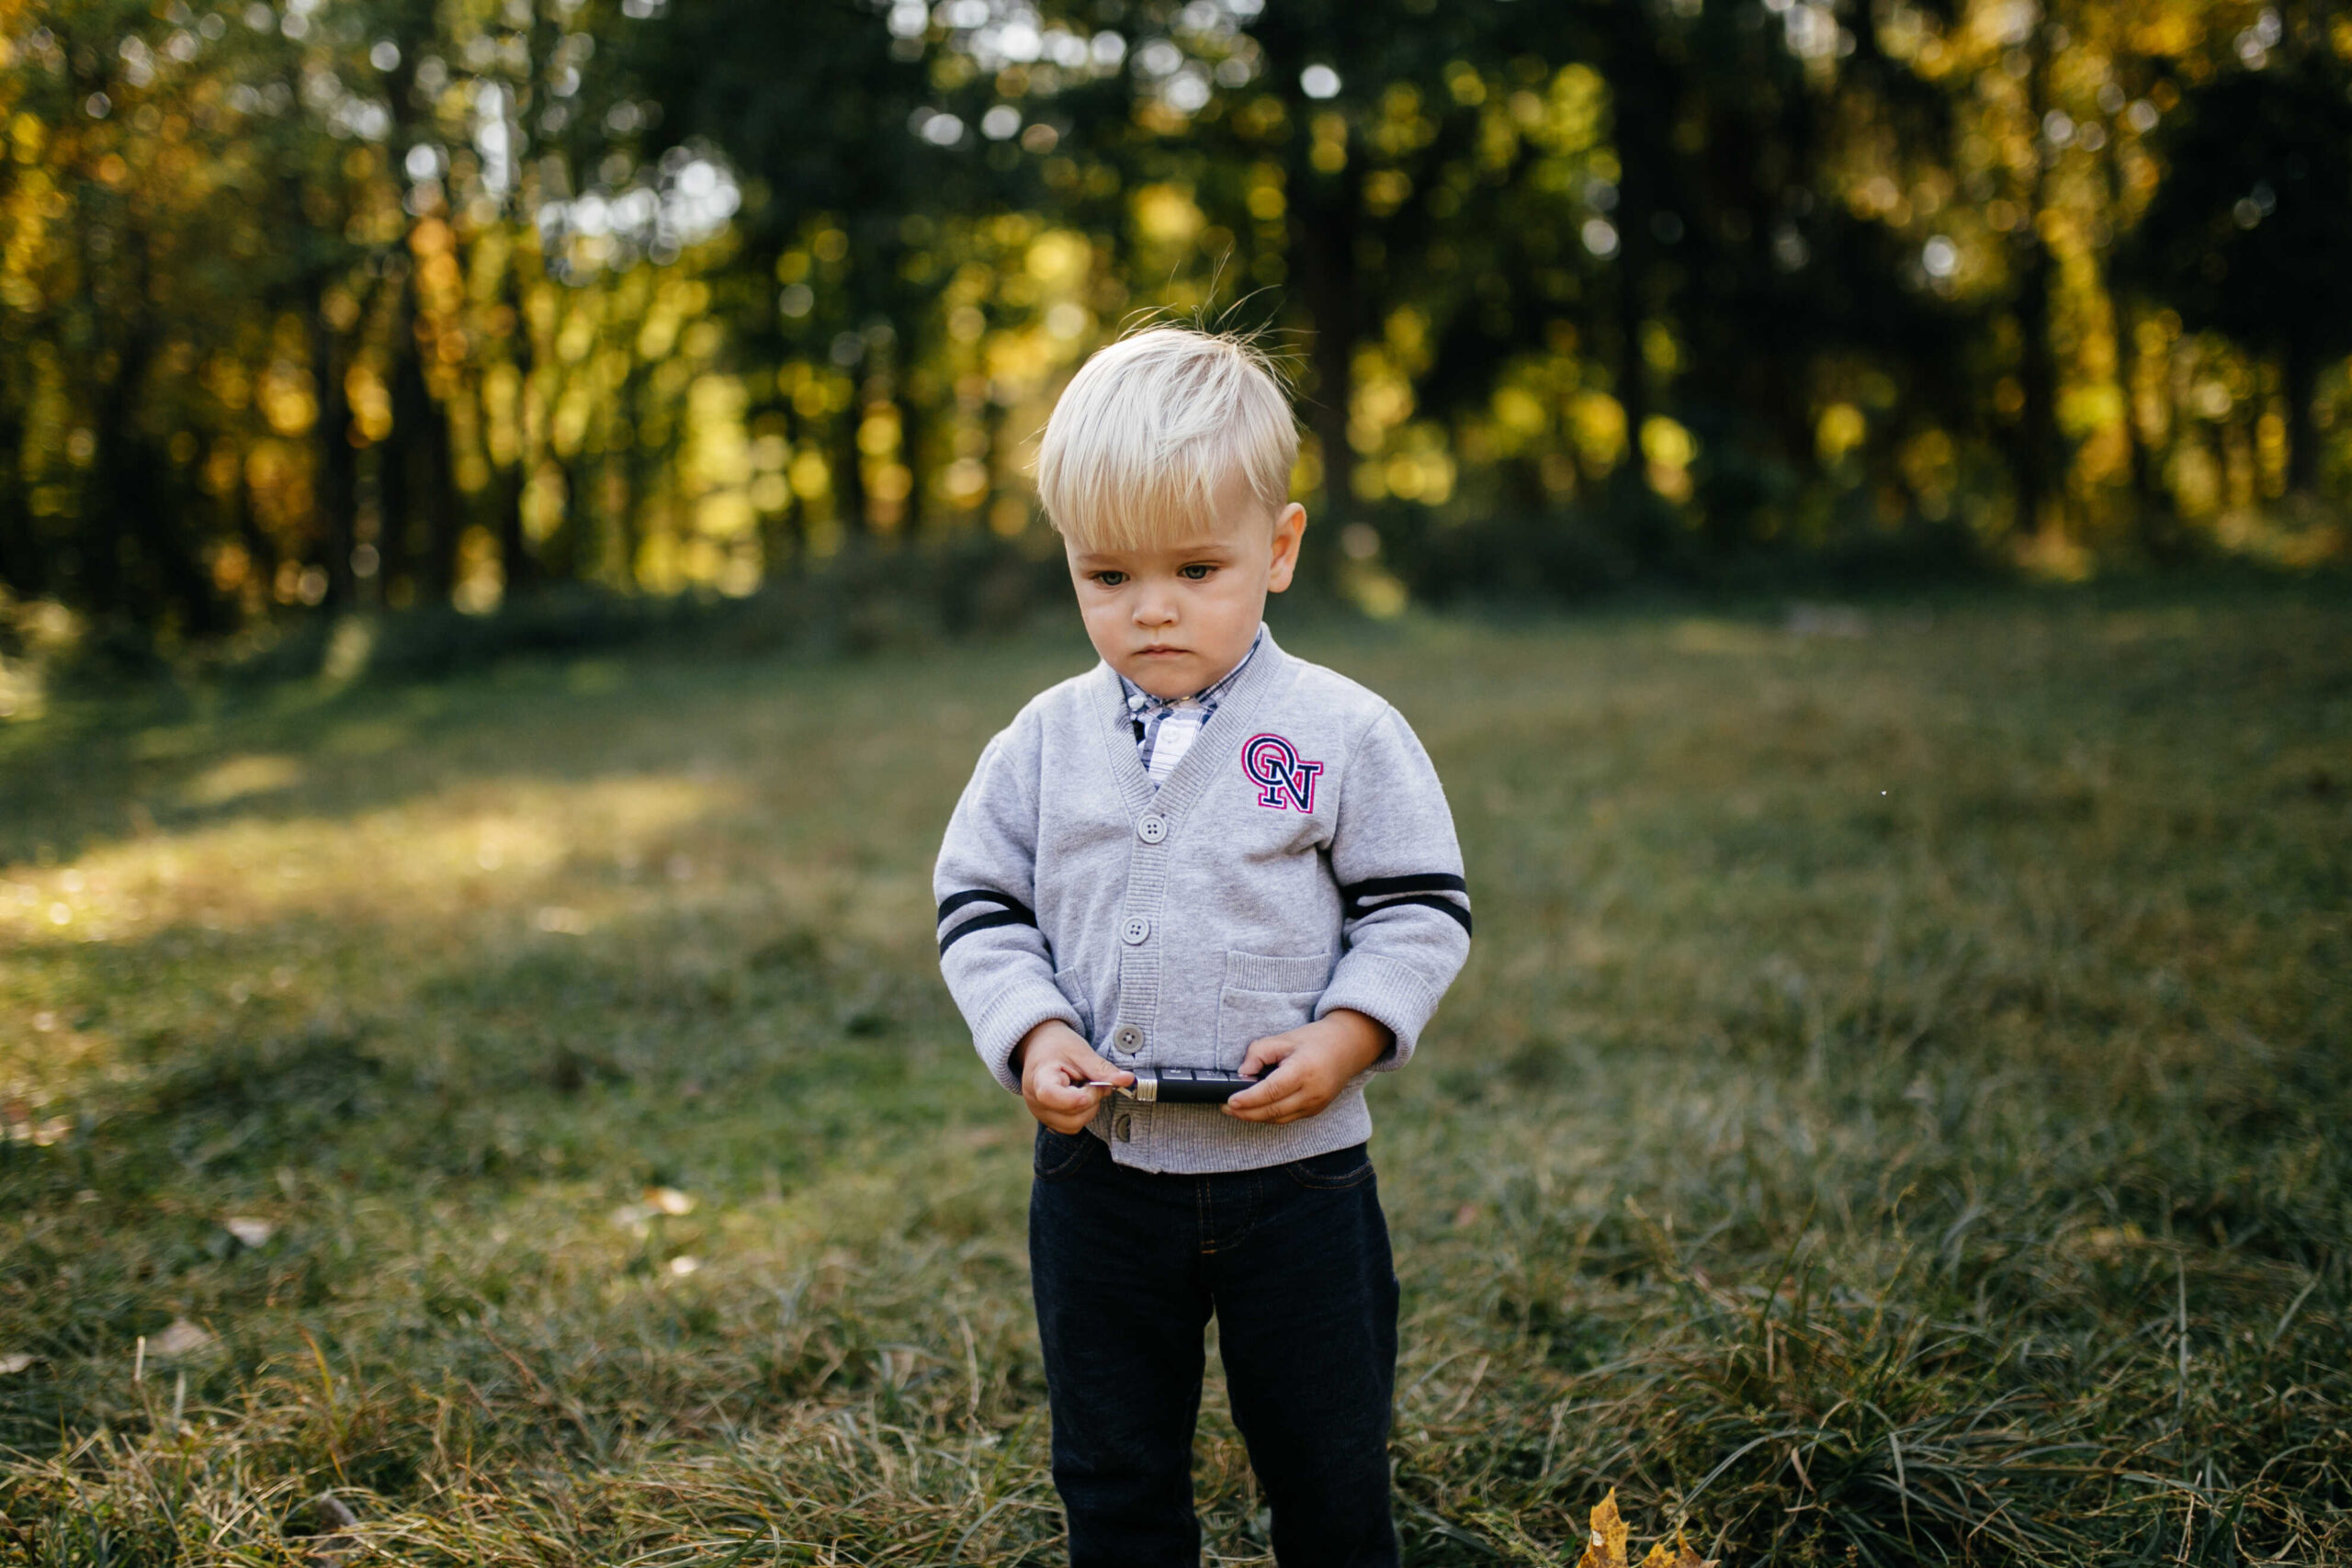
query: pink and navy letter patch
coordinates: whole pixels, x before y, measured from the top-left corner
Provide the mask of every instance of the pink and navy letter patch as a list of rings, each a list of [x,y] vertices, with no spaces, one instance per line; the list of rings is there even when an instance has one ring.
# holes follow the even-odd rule
[[[1321,761],[1301,760],[1295,747],[1283,736],[1263,732],[1250,739],[1242,750],[1242,763],[1246,773],[1259,787],[1258,805],[1273,809],[1295,809],[1304,814],[1312,814],[1317,780],[1325,766]]]

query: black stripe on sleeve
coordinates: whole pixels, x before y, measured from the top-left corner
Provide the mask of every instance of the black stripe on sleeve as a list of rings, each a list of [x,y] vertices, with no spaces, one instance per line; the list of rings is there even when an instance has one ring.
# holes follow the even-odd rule
[[[1369,879],[1342,886],[1339,889],[1343,898],[1358,902],[1364,897],[1397,893],[1450,891],[1466,893],[1466,884],[1463,877],[1450,874],[1426,873]]]
[[[1361,919],[1382,910],[1408,905],[1430,908],[1446,915],[1461,925],[1466,934],[1472,933],[1472,915],[1468,909],[1439,894],[1415,894],[1388,899],[1385,902],[1368,907],[1351,906],[1348,919]]]
[[[1027,923],[1035,924],[1035,916],[1025,905],[1005,894],[990,889],[981,888],[963,891],[952,895],[938,905],[937,919],[943,922],[955,911],[975,903],[992,903],[1016,913]]]
[[[939,946],[942,956],[958,941],[977,931],[1009,925],[1023,925],[1035,928],[1036,922],[1024,908],[995,911],[977,917],[959,925],[940,939]]]

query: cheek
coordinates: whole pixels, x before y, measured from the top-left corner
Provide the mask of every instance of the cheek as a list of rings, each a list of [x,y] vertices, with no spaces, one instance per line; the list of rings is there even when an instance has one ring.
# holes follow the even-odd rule
[[[1107,591],[1094,586],[1080,596],[1082,620],[1090,629],[1103,632],[1114,631],[1126,620],[1128,615],[1127,594],[1122,590]]]

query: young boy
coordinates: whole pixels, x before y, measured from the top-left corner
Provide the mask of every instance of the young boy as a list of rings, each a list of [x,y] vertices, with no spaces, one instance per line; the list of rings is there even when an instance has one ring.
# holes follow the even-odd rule
[[[1197,1568],[1200,1546],[1189,1477],[1208,1317],[1216,1314],[1233,1413],[1271,1507],[1272,1545],[1283,1566],[1395,1563],[1386,1446],[1396,1358],[1397,1288],[1365,1141],[1372,1128],[1362,1087],[1372,1073],[1401,1066],[1466,955],[1472,920],[1453,822],[1430,761],[1397,711],[1361,685],[1281,650],[1261,622],[1266,595],[1290,584],[1306,515],[1287,499],[1297,434],[1282,389],[1244,343],[1163,327],[1126,338],[1091,357],[1061,398],[1043,435],[1038,478],[1100,665],[1038,695],[986,748],[949,824],[935,871],[943,972],[988,1066],[1037,1119],[1029,1247],[1051,1413],[1053,1476],[1068,1514],[1072,1568]],[[1124,1097],[1138,1068],[1234,1068],[1258,1080],[1220,1106]]]

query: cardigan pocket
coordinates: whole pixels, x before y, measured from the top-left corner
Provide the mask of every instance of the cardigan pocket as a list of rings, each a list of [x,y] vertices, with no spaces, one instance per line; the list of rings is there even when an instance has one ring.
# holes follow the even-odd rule
[[[1328,984],[1333,963],[1332,954],[1294,955],[1263,955],[1228,949],[1218,1013],[1217,1049],[1219,1066],[1238,1069],[1253,1042],[1301,1027],[1311,1020],[1313,1010]]]
[[[1080,1021],[1080,1032],[1091,1048],[1099,1045],[1093,1035],[1093,1012],[1087,996],[1082,977],[1074,968],[1056,972],[1053,977],[1055,984],[1078,1014]]]

